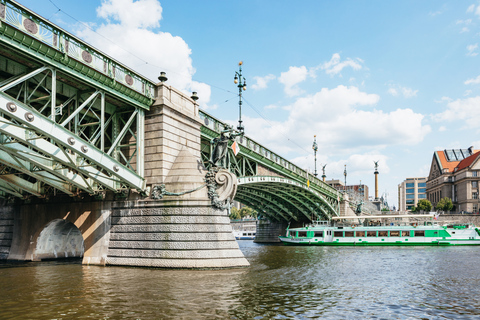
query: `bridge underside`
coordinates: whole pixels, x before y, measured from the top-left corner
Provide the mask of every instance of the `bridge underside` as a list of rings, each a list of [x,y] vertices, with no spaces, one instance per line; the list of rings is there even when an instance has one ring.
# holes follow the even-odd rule
[[[337,216],[336,202],[329,203],[329,199],[307,186],[292,180],[276,176],[254,176],[252,177],[243,177],[238,179],[238,186],[236,200],[255,209],[258,213],[274,221],[296,221],[329,220],[333,216]]]

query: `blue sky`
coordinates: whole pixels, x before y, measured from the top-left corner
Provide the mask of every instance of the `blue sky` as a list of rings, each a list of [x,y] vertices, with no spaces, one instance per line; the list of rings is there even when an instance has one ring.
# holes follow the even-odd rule
[[[380,194],[386,192],[389,205],[397,205],[397,185],[406,178],[427,176],[434,151],[449,148],[480,148],[480,0],[366,1],[224,1],[90,0],[79,1],[61,0],[19,0],[21,4],[34,11],[153,80],[163,71],[167,71],[168,83],[188,93],[198,90],[200,107],[220,119],[236,123],[238,115],[237,89],[232,80],[241,59],[248,86],[242,114],[247,135],[307,170],[314,171],[312,144],[316,134],[319,148],[317,155],[318,166],[326,164],[327,179],[343,179],[344,164],[348,167],[347,184],[366,183],[374,194],[374,161],[379,161]]]

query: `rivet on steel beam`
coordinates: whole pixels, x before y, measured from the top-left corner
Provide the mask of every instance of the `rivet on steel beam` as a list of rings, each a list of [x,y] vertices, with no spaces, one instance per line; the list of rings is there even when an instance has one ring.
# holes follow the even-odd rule
[[[67,140],[68,143],[73,146],[75,143],[75,139],[73,137],[69,137]]]
[[[17,107],[14,103],[10,102],[8,102],[7,105],[7,109],[11,112],[16,112],[17,108]]]
[[[117,172],[118,172],[120,168],[119,167],[118,165],[114,165],[113,168],[114,171]]]
[[[28,112],[26,113],[25,114],[25,119],[30,122],[32,122],[34,119],[34,115],[32,113]]]
[[[89,152],[88,151],[88,147],[84,145],[81,146],[81,151],[85,153]]]

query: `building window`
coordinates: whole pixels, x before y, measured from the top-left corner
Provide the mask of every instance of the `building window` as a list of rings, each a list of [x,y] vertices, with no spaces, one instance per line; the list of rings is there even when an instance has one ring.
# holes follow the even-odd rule
[[[406,188],[414,188],[414,183],[406,183]]]
[[[418,183],[418,188],[426,188],[426,183]]]
[[[414,200],[406,200],[406,204],[414,204]]]
[[[414,193],[415,189],[414,191],[414,188],[409,188],[411,189],[406,189],[406,193]]]
[[[472,171],[472,177],[477,177],[477,171]]]
[[[406,199],[414,199],[415,197],[415,195],[413,194],[407,194],[406,197]]]
[[[472,188],[478,188],[478,181],[472,181]]]
[[[418,199],[426,199],[426,194],[418,194]]]
[[[478,192],[472,192],[472,199],[478,199]]]
[[[478,205],[477,204],[473,204],[472,210],[474,213],[478,211]]]

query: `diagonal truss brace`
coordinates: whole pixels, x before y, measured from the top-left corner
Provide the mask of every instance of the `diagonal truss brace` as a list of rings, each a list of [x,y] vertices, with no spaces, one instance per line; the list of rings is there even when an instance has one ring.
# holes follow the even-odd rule
[[[19,144],[6,144],[5,146],[11,149],[15,149],[20,150],[31,155],[32,159],[45,158],[44,154],[51,158],[46,160],[55,161],[67,167],[73,168],[88,178],[79,177],[86,183],[79,181],[76,186],[90,193],[94,193],[94,182],[98,183],[111,190],[116,192],[116,180],[89,166],[83,166],[77,165],[76,155],[66,153],[65,150],[46,140],[37,137],[32,139],[28,138],[28,130],[21,126],[15,125],[8,120],[0,116],[0,132],[5,134],[10,137],[31,147],[32,149],[26,147]],[[66,180],[72,178],[64,174],[60,170],[56,170],[56,175],[63,175]],[[33,149],[37,150],[41,151],[42,155],[35,151]]]
[[[133,171],[127,168],[119,162],[96,148],[66,129],[20,102],[13,99],[4,93],[0,91],[0,110],[5,114],[20,122],[31,130],[47,137],[59,145],[77,154],[77,156],[86,159],[97,167],[119,180],[125,186],[141,191],[145,191],[145,180]]]

